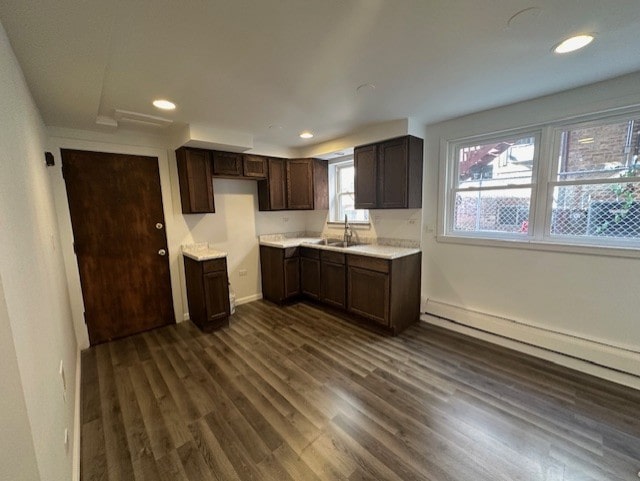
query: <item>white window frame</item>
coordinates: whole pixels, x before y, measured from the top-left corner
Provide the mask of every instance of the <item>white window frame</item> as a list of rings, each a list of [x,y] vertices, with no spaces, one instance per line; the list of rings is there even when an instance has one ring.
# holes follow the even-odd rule
[[[640,239],[555,235],[551,235],[551,228],[554,186],[563,185],[594,183],[599,184],[616,183],[608,180],[559,181],[557,177],[559,158],[558,153],[561,133],[566,130],[628,120],[633,117],[640,118],[640,106],[633,106],[524,127],[491,132],[484,134],[452,139],[441,139],[440,144],[440,176],[436,242],[491,246],[619,257],[640,258]],[[534,162],[538,164],[533,168],[531,201],[528,230],[527,235],[498,232],[465,232],[453,230],[453,216],[458,175],[457,149],[465,146],[524,136],[534,134],[539,136]],[[640,176],[625,178],[625,182],[640,182]]]
[[[340,211],[340,197],[346,195],[351,195],[355,196],[355,192],[351,191],[340,192],[340,177],[339,173],[340,169],[351,167],[354,167],[354,159],[352,155],[350,156],[346,156],[329,163],[330,175],[329,173],[330,191],[330,211],[328,223],[341,224],[344,222],[344,215],[341,216]],[[369,220],[363,221],[356,221],[349,220],[349,224],[369,226],[370,222]],[[358,209],[367,211],[367,217],[369,218],[368,210],[364,209]]]
[[[470,137],[447,142],[446,184],[447,199],[445,203],[448,207],[443,214],[445,225],[444,235],[452,237],[507,240],[512,241],[520,239],[526,239],[532,237],[532,226],[536,208],[536,187],[538,176],[538,170],[541,145],[541,130],[529,129],[524,129],[494,134]],[[459,170],[458,152],[463,148],[475,145],[520,139],[526,137],[535,137],[535,145],[531,183],[513,184],[503,186],[458,188]],[[529,212],[529,228],[527,233],[492,231],[460,231],[454,229],[454,210],[456,194],[460,192],[474,192],[506,190],[515,188],[530,188],[531,192]]]

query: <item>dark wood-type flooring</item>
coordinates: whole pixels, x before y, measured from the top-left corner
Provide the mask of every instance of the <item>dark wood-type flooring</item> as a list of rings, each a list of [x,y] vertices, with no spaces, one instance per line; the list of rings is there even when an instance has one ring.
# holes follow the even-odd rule
[[[82,480],[194,481],[213,480],[470,480],[635,480],[640,466],[640,393],[514,352],[421,323],[395,338],[372,334],[310,304],[301,303],[281,308],[261,300],[238,307],[229,328],[205,335],[188,321],[89,349],[82,354]]]

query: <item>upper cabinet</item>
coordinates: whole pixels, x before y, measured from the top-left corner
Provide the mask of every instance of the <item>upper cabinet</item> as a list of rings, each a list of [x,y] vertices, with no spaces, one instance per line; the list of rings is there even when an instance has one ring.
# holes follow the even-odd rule
[[[328,166],[326,161],[311,158],[309,159],[293,159],[287,161],[287,201],[288,209],[297,210],[328,209]]]
[[[213,177],[258,180],[258,189],[259,211],[328,209],[328,162],[318,159],[293,159],[271,158],[258,155],[216,151],[187,147],[182,147],[176,150],[182,207],[182,212],[186,214],[215,212],[213,196]]]
[[[422,208],[422,176],[423,154],[423,140],[413,136],[404,136],[385,141],[354,148],[355,186],[355,208],[362,209],[387,209]]]
[[[176,151],[182,209],[184,214],[199,213],[215,213],[212,179],[211,174],[211,152],[206,150],[187,148],[181,148]]]
[[[242,158],[242,154],[230,152],[213,151],[213,174],[220,176],[241,176],[243,172]]]
[[[268,159],[267,179],[258,182],[259,210],[263,211],[276,210],[301,210],[328,209],[328,169],[327,162],[319,159],[276,159]]]
[[[242,168],[243,176],[251,178],[262,179],[266,178],[267,174],[267,158],[262,156],[246,154],[242,156],[243,167]]]
[[[268,158],[266,163],[267,167],[266,171],[267,175],[265,180],[258,181],[258,198],[260,211],[284,210],[287,208],[286,195],[286,170],[285,159],[272,158]]]

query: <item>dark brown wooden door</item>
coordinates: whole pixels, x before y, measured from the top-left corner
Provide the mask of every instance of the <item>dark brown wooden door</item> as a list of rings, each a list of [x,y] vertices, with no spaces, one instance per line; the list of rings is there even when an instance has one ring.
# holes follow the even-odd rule
[[[369,209],[377,207],[378,169],[377,162],[377,149],[375,145],[359,147],[354,150],[355,192],[355,209]]]
[[[62,149],[62,161],[74,237],[74,243],[79,270],[90,342],[95,344],[129,335],[175,322],[170,281],[169,264],[157,158],[129,155],[90,152]]]
[[[379,144],[378,149],[378,171],[380,187],[379,186],[378,205],[379,208],[406,208],[408,188],[407,181],[408,175],[407,171],[408,167],[408,140],[406,136],[402,138],[395,139]]]
[[[287,161],[287,203],[288,209],[298,209],[302,210],[314,208],[313,201],[313,159],[298,159]]]

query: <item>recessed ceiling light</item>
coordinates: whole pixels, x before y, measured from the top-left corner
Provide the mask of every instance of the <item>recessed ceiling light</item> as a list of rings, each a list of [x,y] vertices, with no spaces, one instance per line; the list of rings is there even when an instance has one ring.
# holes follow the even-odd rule
[[[158,99],[153,101],[153,105],[157,108],[164,110],[173,110],[177,107],[176,106],[173,102],[163,99]]]
[[[594,39],[593,35],[584,34],[582,35],[578,35],[567,39],[561,42],[561,43],[554,47],[553,52],[561,54],[572,52],[582,48],[586,46],[591,43]]]
[[[307,139],[313,138],[314,135],[310,132],[309,131],[305,131],[299,134],[300,138]]]

